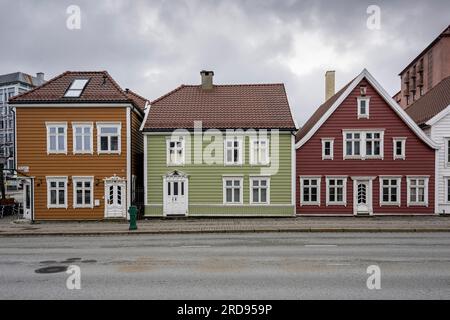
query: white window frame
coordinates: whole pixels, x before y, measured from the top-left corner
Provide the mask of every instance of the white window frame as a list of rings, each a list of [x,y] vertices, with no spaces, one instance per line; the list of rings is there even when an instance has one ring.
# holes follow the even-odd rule
[[[362,160],[369,159],[384,159],[384,129],[365,129],[361,130],[347,129],[342,130],[343,144],[343,160],[352,159],[358,159]],[[376,134],[376,133],[380,134],[380,155],[366,155],[366,145],[367,139],[366,135],[369,133]],[[350,134],[354,135],[356,133],[360,134],[360,140],[359,138],[360,146],[360,155],[346,155],[347,149],[346,147],[347,143],[347,139],[345,135]],[[356,141],[353,137],[350,141]],[[353,146],[352,150],[354,150],[354,142]]]
[[[347,182],[348,176],[327,176],[326,179],[326,206],[334,205],[341,206],[346,206],[347,204]],[[342,184],[343,191],[342,196],[343,194],[343,200],[341,201],[331,201],[329,200],[330,192],[330,180],[343,180],[343,186]]]
[[[250,137],[250,164],[253,165],[267,165],[270,163],[269,154],[269,139],[265,137],[264,138],[258,137]],[[266,146],[264,151],[261,148],[261,142],[265,142]],[[263,153],[266,161],[261,161],[262,157]],[[258,144],[255,151],[255,149],[254,145],[257,141]]]
[[[334,138],[323,138],[321,139],[322,143],[322,160],[333,160],[334,156]],[[330,144],[330,155],[325,155],[325,146],[328,141]]]
[[[445,139],[444,137],[444,150],[445,166],[446,168],[450,168],[450,155],[449,157],[450,149],[450,137],[446,137]]]
[[[96,124],[97,136],[97,154],[121,154],[121,140],[122,132],[121,126],[122,128],[121,122],[97,122]],[[102,136],[106,136],[110,137],[113,136],[109,134],[105,135],[101,135],[101,128],[106,128],[108,127],[114,127],[118,129],[118,150],[110,150],[111,148],[110,139],[108,139],[109,143],[108,144],[109,150],[101,150],[101,138]]]
[[[249,179],[249,184],[250,200],[250,204],[257,205],[270,205],[270,177],[266,176],[251,176]],[[256,181],[263,181],[261,180],[266,180],[266,185],[265,190],[266,188],[266,202],[255,202],[255,200],[253,197],[253,182]],[[261,189],[261,185],[259,185],[258,188]]]
[[[185,146],[185,137],[181,136],[174,137],[170,136],[172,137],[167,137],[166,142],[166,165],[169,166],[183,166],[185,163],[185,155],[186,151]],[[172,142],[181,142],[181,157],[178,162],[173,162],[171,161],[170,152],[170,143]],[[177,147],[175,147],[175,151],[177,151]]]
[[[93,134],[94,136],[93,127],[93,123],[91,122],[73,122],[72,124],[73,138],[73,154],[93,154]],[[76,135],[77,137],[76,130],[78,128],[82,128],[82,132],[81,137],[82,135],[82,142],[83,150],[77,150],[76,147]],[[86,151],[84,144],[84,128],[90,128],[90,149]]]
[[[244,180],[242,176],[223,176],[222,181],[223,179],[223,204],[229,206],[238,205],[242,205],[243,203],[243,187],[244,189],[243,182]],[[239,198],[240,196],[240,201],[238,202],[227,202],[226,195],[226,181],[230,181],[229,180],[233,181],[237,180],[240,181],[240,193]],[[232,192],[232,197],[234,201],[234,192]],[[232,184],[232,188],[235,189],[234,184],[233,182]]]
[[[357,118],[360,119],[369,119],[370,111],[370,97],[357,97]],[[364,114],[361,113],[361,101],[365,101],[366,103],[366,113]]]
[[[428,207],[428,203],[429,185],[429,176],[407,176],[407,206],[424,206]],[[425,180],[424,183],[424,202],[416,202],[418,201],[413,202],[410,200],[411,190],[411,180],[419,180],[417,179],[421,179]]]
[[[74,176],[72,177],[73,195],[73,207],[76,208],[93,208],[94,206],[94,177],[92,176]],[[76,193],[77,189],[76,184],[79,182],[90,182],[91,203],[89,204],[77,204],[77,195]],[[82,189],[83,199],[83,203],[85,199],[84,195],[86,189],[83,184]]]
[[[401,187],[402,177],[400,176],[379,176],[379,200],[380,206],[396,206],[400,207],[401,205]],[[389,201],[384,201],[383,198],[383,189],[384,185],[383,184],[383,180],[395,180],[397,181],[397,201],[393,202],[390,199],[390,191],[389,194]],[[389,182],[389,188],[392,188],[391,184],[390,186],[390,181]]]
[[[303,206],[309,206],[313,205],[316,206],[320,206],[321,200],[320,202],[321,192],[321,176],[300,176],[300,205]],[[304,201],[303,193],[304,181],[306,180],[317,180],[317,201]]]
[[[224,165],[229,166],[243,165],[243,137],[237,136],[234,136],[230,137],[226,137],[224,140]],[[227,156],[227,150],[229,149],[227,146],[227,142],[229,142],[230,141],[237,141],[238,143],[238,158],[239,158],[237,162],[232,161],[228,161]],[[230,149],[234,151],[235,147],[233,142],[233,147]]]
[[[406,139],[408,138],[402,137],[396,137],[394,138],[393,139],[393,159],[396,160],[405,160],[406,158]],[[396,147],[397,142],[401,142],[402,144],[402,153],[401,155],[397,155],[396,153],[397,149],[397,145]]]
[[[67,209],[68,207],[68,177],[66,176],[47,176],[46,178],[47,190],[47,207],[48,209],[57,208],[62,208]],[[56,193],[57,191],[56,198],[58,203],[59,195],[59,190],[58,183],[60,182],[64,182],[65,197],[64,199],[65,203],[63,204],[51,204],[51,192],[50,194],[51,189],[50,184],[52,182],[56,182],[57,184]]]
[[[46,122],[47,140],[47,154],[67,154],[68,147],[67,142],[67,122]],[[59,151],[58,146],[58,128],[64,128],[64,149]],[[51,150],[50,147],[50,129],[52,128],[56,128],[56,139],[55,144],[56,142],[56,150]]]
[[[445,176],[444,179],[444,191],[445,189],[444,201],[446,204],[450,204],[449,194],[450,190],[449,186],[450,180],[450,176]]]
[[[363,144],[362,133],[359,131],[344,130],[343,133],[343,159],[362,159],[362,146]],[[347,140],[346,135],[348,134],[352,134],[352,138],[348,141],[352,141],[352,150],[354,154],[355,146],[355,142],[359,141],[360,146],[359,147],[359,155],[347,155],[347,147],[346,149],[347,144]],[[360,138],[357,140],[354,138],[354,134],[359,134]]]

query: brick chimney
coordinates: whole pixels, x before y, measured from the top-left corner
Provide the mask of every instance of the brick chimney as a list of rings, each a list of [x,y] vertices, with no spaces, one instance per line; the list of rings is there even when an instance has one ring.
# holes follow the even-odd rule
[[[200,72],[201,76],[201,85],[203,90],[209,90],[213,89],[213,79],[214,73],[213,71],[209,71],[203,70]]]
[[[36,73],[36,76],[38,84],[39,85],[43,84],[45,82],[44,78],[44,74],[43,72],[40,72]]]
[[[326,101],[335,94],[335,71],[326,71],[325,76],[325,101]]]

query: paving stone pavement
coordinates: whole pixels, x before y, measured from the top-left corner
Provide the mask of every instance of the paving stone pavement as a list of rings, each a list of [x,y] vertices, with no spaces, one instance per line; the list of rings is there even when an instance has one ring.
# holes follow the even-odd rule
[[[245,232],[390,232],[450,232],[450,217],[445,216],[404,216],[400,217],[390,216],[380,216],[376,217],[304,217],[282,218],[175,218],[138,220],[138,230],[128,231],[128,223],[124,221],[85,221],[81,222],[43,221],[32,223],[20,221],[12,217],[5,217],[0,220],[0,236],[63,235],[92,235],[135,234],[182,233]]]

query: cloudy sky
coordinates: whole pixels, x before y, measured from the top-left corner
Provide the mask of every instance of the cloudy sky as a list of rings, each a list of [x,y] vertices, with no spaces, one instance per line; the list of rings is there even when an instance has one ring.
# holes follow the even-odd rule
[[[88,1],[0,0],[0,28],[2,35],[0,50],[0,74],[20,71],[33,74],[42,70],[48,79],[66,70],[107,70],[125,88],[130,88],[152,100],[181,84],[196,84],[200,82],[199,70],[210,69],[215,71],[214,81],[219,84],[283,82],[286,86],[289,100],[299,124],[303,123],[324,99],[324,74],[326,70],[336,70],[337,89],[357,75],[363,68],[367,68],[392,95],[399,90],[400,83],[397,73],[450,23],[450,4],[448,0],[416,1],[363,1],[229,0],[171,0],[164,1],[108,0]],[[67,29],[67,8],[71,5],[77,5],[81,11],[81,29]],[[370,4],[380,7],[380,29],[367,28],[367,20],[373,15],[366,12]]]

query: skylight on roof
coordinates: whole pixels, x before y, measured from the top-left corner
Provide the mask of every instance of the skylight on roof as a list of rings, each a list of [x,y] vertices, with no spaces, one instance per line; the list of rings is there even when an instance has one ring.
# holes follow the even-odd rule
[[[66,92],[64,96],[65,97],[79,97],[81,94],[88,81],[88,79],[75,79],[72,83],[68,90]]]

